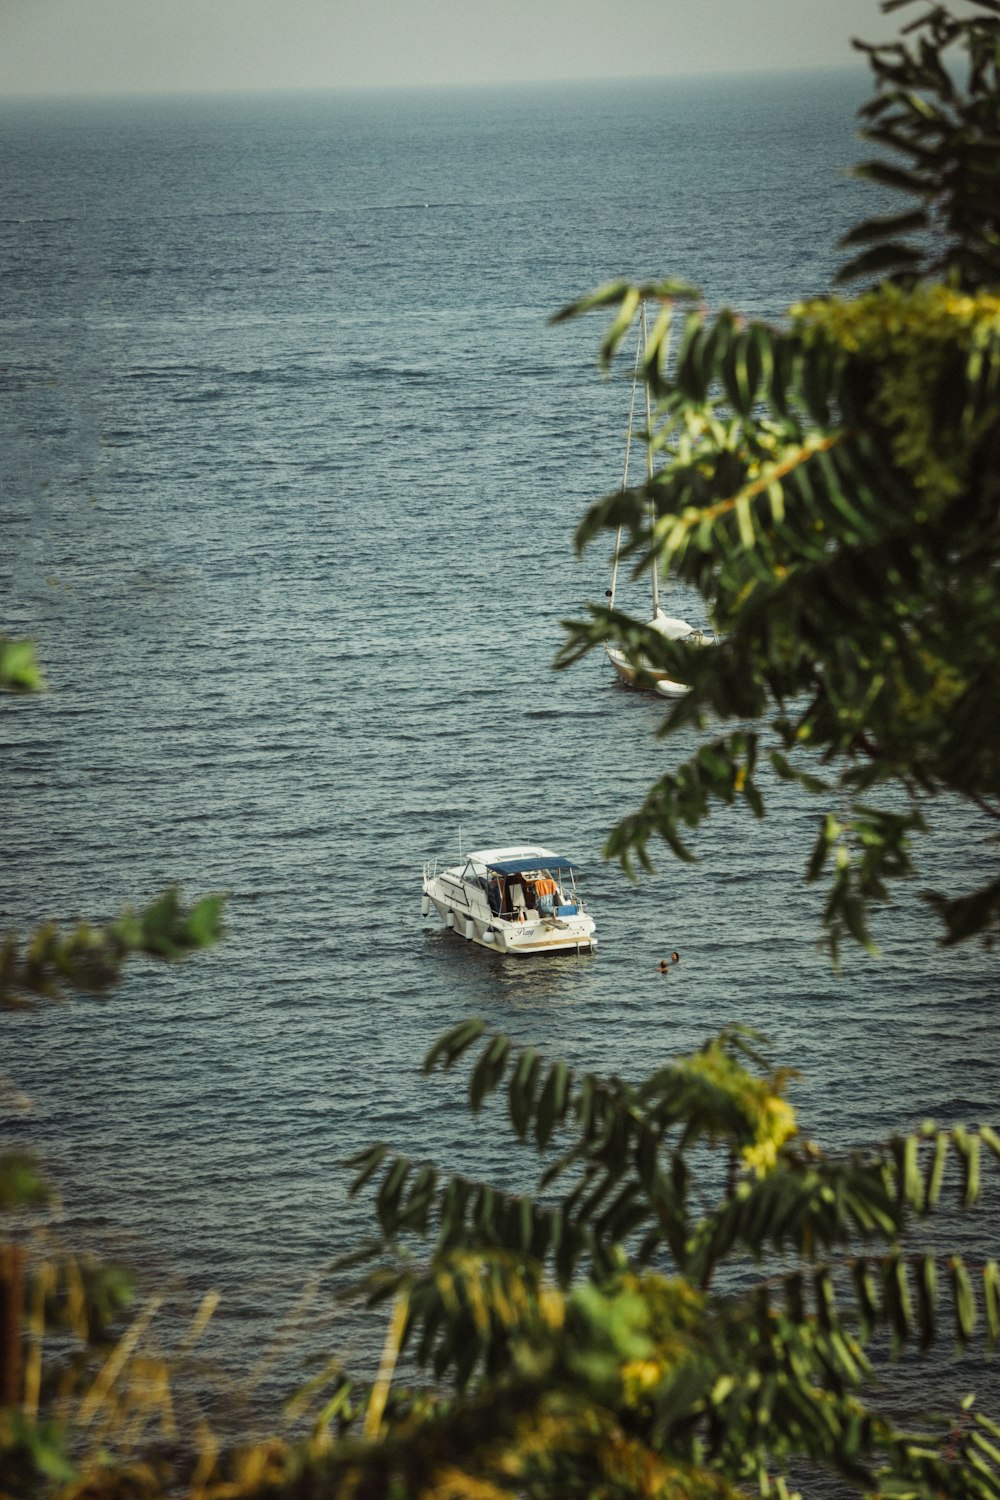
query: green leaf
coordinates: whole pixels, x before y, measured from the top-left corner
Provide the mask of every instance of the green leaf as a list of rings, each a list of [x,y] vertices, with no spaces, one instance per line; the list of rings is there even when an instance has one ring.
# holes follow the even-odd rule
[[[735,510],[738,526],[740,541],[743,547],[749,551],[753,549],[756,543],[756,537],[753,522],[750,497],[744,490],[736,498]]]
[[[735,326],[732,313],[727,309],[723,309],[709,329],[703,348],[703,370],[708,380],[717,380],[721,378],[721,371],[728,362],[735,334]]]
[[[828,1267],[823,1266],[816,1270],[813,1277],[813,1282],[818,1324],[827,1333],[836,1326],[837,1319],[833,1281]]]
[[[0,635],[0,690],[16,693],[35,693],[44,691],[46,685],[37,660],[34,643],[29,640],[13,640]]]
[[[630,282],[620,279],[604,283],[594,291],[566,305],[550,318],[550,323],[555,324],[578,317],[587,312],[600,308],[619,305],[631,289]]]
[[[437,1040],[428,1052],[424,1060],[423,1069],[425,1074],[432,1072],[439,1061],[443,1059],[443,1066],[447,1069],[472,1045],[478,1040],[485,1028],[485,1022],[477,1018],[472,1018],[461,1022]]]
[[[525,1139],[530,1121],[534,1097],[534,1091],[540,1066],[539,1054],[532,1048],[528,1048],[521,1055],[509,1081],[509,1104],[511,1121],[520,1141]]]
[[[995,1260],[989,1259],[983,1267],[983,1281],[984,1303],[987,1325],[989,1347],[994,1349],[1000,1341],[1000,1270]]]
[[[612,306],[620,306],[634,292],[639,300],[660,301],[670,299],[698,299],[700,295],[698,288],[684,281],[673,278],[665,278],[635,287],[626,280],[615,280],[605,283],[594,291],[565,306],[550,318],[550,323],[557,324],[577,317],[592,310]]]
[[[836,278],[839,283],[863,277],[869,277],[888,272],[916,271],[923,259],[920,251],[898,242],[877,246],[857,257],[839,270]]]
[[[544,1150],[550,1139],[554,1126],[564,1118],[568,1094],[569,1070],[564,1062],[558,1061],[551,1067],[538,1104],[535,1126],[535,1139],[540,1150]]]
[[[886,1311],[893,1330],[896,1347],[900,1348],[908,1339],[912,1324],[912,1309],[906,1263],[900,1255],[894,1254],[887,1259],[883,1266],[883,1285]]]
[[[406,1157],[397,1157],[393,1162],[383,1182],[376,1199],[376,1209],[380,1225],[388,1233],[392,1233],[395,1226],[397,1209],[405,1180],[411,1169],[411,1164]]]
[[[783,780],[796,782],[809,792],[816,794],[824,794],[830,790],[829,783],[794,765],[779,751],[773,750],[768,753],[768,758],[777,775]]]
[[[0,1210],[9,1210],[22,1207],[43,1205],[54,1200],[55,1194],[52,1188],[39,1173],[34,1157],[28,1153],[19,1151],[0,1152]]]
[[[918,1296],[918,1304],[920,1323],[920,1335],[919,1346],[922,1353],[933,1344],[936,1334],[937,1289],[937,1270],[935,1258],[929,1253],[917,1258],[915,1265],[915,1278]]]
[[[982,931],[995,919],[1000,906],[1000,879],[990,882],[975,892],[963,896],[946,898],[935,892],[923,892],[923,899],[936,910],[945,922],[946,928],[945,946],[952,946]]]
[[[359,1153],[346,1161],[345,1166],[358,1166],[360,1170],[349,1188],[349,1196],[355,1196],[380,1167],[388,1152],[388,1147],[384,1144],[379,1143]]]
[[[498,1035],[492,1038],[482,1055],[471,1076],[469,1093],[471,1108],[477,1112],[486,1096],[495,1089],[501,1078],[505,1069],[512,1045],[510,1038],[503,1035]]]
[[[918,1213],[923,1212],[925,1205],[924,1187],[919,1165],[919,1142],[917,1137],[910,1135],[902,1142],[901,1163],[901,1185],[906,1202]]]
[[[187,946],[197,949],[210,947],[220,940],[224,931],[222,919],[226,898],[220,894],[214,894],[201,899],[192,907],[187,920],[186,930]]]
[[[755,337],[755,329],[751,327],[745,331],[739,342],[736,360],[736,376],[741,404],[740,410],[745,416],[750,417],[760,389],[762,374],[762,366],[759,337]]]
[[[947,1132],[941,1131],[936,1134],[934,1153],[928,1174],[926,1193],[926,1202],[929,1207],[934,1207],[938,1203],[943,1182],[950,1142]]]
[[[420,1167],[407,1193],[405,1204],[400,1213],[400,1223],[422,1234],[426,1234],[430,1209],[434,1201],[437,1179],[437,1173],[433,1167],[426,1165]]]
[[[595,1131],[596,1081],[593,1075],[587,1073],[580,1081],[578,1093],[575,1102],[575,1108],[578,1128],[582,1139],[587,1142],[591,1140]]]
[[[979,1194],[980,1176],[980,1141],[978,1136],[974,1134],[970,1135],[964,1128],[956,1126],[952,1132],[952,1138],[962,1160],[963,1168],[963,1206],[970,1209],[977,1200]]]
[[[824,815],[811,857],[806,870],[805,878],[807,882],[814,882],[822,872],[830,853],[831,849],[841,836],[841,826],[833,815],[828,813]]]
[[[843,236],[839,242],[840,248],[847,248],[876,241],[899,234],[924,231],[928,226],[927,213],[922,209],[871,219],[855,227]]]
[[[958,1344],[962,1348],[966,1347],[975,1325],[976,1317],[975,1299],[970,1278],[963,1260],[960,1256],[954,1255],[949,1258],[948,1265],[951,1277],[952,1291],[956,1316]]]
[[[650,1191],[658,1171],[658,1141],[654,1132],[647,1127],[642,1127],[637,1130],[634,1141],[634,1159],[640,1183],[646,1192]]]
[[[622,294],[618,312],[607,329],[602,340],[599,353],[599,363],[602,369],[608,368],[620,341],[630,328],[639,305],[640,299],[638,289],[629,286]]]
[[[854,175],[883,187],[887,187],[921,196],[925,195],[928,185],[927,179],[921,174],[881,161],[873,160],[857,166],[854,171]]]

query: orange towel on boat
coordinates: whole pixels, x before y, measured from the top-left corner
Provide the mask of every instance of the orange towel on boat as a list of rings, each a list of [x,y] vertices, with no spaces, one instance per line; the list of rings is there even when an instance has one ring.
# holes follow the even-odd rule
[[[549,895],[554,895],[557,889],[555,880],[547,878],[539,878],[532,882],[537,896],[539,898]]]

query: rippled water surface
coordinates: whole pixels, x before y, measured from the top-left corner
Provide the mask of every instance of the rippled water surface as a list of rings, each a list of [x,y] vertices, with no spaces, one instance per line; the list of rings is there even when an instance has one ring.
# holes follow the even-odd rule
[[[1,108],[5,187],[0,215],[2,627],[37,636],[52,693],[0,706],[4,798],[0,926],[108,915],[173,883],[231,892],[226,945],[175,970],[134,965],[119,994],[3,1022],[3,1071],[35,1098],[34,1117],[9,1127],[49,1156],[72,1231],[125,1241],[132,1262],[224,1293],[220,1320],[238,1360],[251,1358],[302,1285],[355,1238],[367,1209],[347,1202],[344,1157],[374,1139],[508,1182],[527,1173],[493,1120],[469,1121],[459,1078],[422,1082],[418,1060],[442,1029],[470,1013],[575,1063],[637,1077],[731,1021],[759,1027],[776,1057],[801,1069],[794,1097],[812,1135],[841,1144],[923,1119],[995,1120],[998,1059],[993,959],[979,950],[939,951],[914,889],[880,922],[881,962],[851,954],[839,976],[816,950],[820,896],[799,882],[817,811],[777,787],[770,821],[720,810],[698,836],[698,865],[662,860],[637,887],[600,857],[605,834],[683,750],[654,740],[662,706],[622,690],[596,660],[554,674],[561,622],[606,588],[606,549],[575,558],[571,533],[587,502],[619,479],[628,392],[624,374],[603,382],[593,361],[601,324],[546,325],[557,307],[612,275],[678,274],[702,286],[707,302],[770,316],[829,283],[837,237],[867,206],[841,170],[857,157],[851,114],[867,90],[864,75],[822,75],[502,93],[204,100]],[[420,916],[420,866],[428,856],[535,838],[579,859],[602,945],[595,956],[523,964],[468,947]],[[927,885],[974,880],[986,856],[975,820],[947,807],[921,861]],[[699,602],[672,592],[667,607],[703,624]],[[674,947],[683,964],[664,981],[655,966]]]

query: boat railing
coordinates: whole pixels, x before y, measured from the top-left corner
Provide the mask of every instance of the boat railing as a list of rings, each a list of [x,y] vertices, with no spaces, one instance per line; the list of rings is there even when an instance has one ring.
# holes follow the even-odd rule
[[[544,866],[524,873],[527,879],[548,878],[557,886],[556,899],[549,905],[544,906],[526,903],[519,909],[536,914],[541,917],[574,915],[585,910],[585,904],[576,886],[575,876],[571,873],[557,881]],[[435,857],[424,862],[422,869],[424,882],[430,882],[447,873],[445,869],[439,870],[439,858]],[[518,915],[518,905],[507,900],[501,910],[492,912],[494,916],[507,920],[516,920]],[[481,876],[478,882],[488,896],[488,884]]]

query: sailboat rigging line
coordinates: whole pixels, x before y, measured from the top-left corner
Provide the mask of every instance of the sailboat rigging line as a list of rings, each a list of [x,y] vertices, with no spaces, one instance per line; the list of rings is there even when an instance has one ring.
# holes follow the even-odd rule
[[[650,386],[648,372],[644,372],[646,431],[647,481],[653,481],[653,437],[652,432]],[[659,598],[659,572],[658,559],[654,551],[652,570],[652,589],[653,619],[657,618],[660,609]],[[644,299],[641,304],[641,322],[643,351],[647,348],[646,304]],[[650,540],[654,537],[655,513],[651,487],[649,497]]]
[[[620,489],[623,493],[627,490],[631,443],[634,421],[634,410],[640,360],[645,347],[645,303],[642,303],[642,321],[636,347],[626,441],[622,484]],[[611,583],[608,593],[610,608],[614,609],[622,527],[619,525],[616,536]],[[648,424],[648,382],[647,384],[647,426]]]

